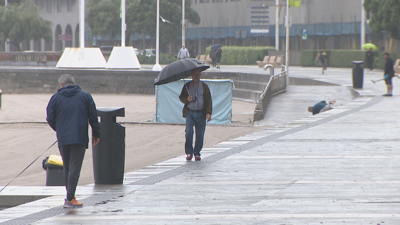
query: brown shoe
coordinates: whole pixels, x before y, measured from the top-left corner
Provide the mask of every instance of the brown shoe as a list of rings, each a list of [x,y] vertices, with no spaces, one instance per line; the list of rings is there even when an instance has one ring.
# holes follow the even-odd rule
[[[82,207],[83,205],[83,203],[82,202],[78,202],[75,197],[70,201],[69,202],[66,198],[65,201],[64,206],[62,207],[67,208]]]

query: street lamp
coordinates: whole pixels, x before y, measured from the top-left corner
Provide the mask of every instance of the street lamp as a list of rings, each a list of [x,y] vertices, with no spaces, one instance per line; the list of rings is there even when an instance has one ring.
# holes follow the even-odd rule
[[[162,69],[159,63],[159,23],[160,17],[159,12],[160,10],[159,3],[160,5],[159,1],[161,0],[157,0],[157,12],[156,29],[156,61],[155,65],[154,65],[152,70],[155,71],[161,71]]]
[[[275,47],[276,51],[279,51],[279,36],[280,38],[279,33],[279,0],[276,0],[276,19],[275,36]]]
[[[364,6],[364,0],[361,0],[361,34],[360,47],[362,51],[362,47],[365,43],[366,24],[365,17],[365,10],[363,4]]]
[[[288,85],[289,79],[289,48],[290,30],[290,22],[289,24],[290,14],[289,0],[287,0],[286,11],[286,52],[285,56],[286,72],[286,80]]]
[[[185,0],[182,0],[182,46],[185,45]]]

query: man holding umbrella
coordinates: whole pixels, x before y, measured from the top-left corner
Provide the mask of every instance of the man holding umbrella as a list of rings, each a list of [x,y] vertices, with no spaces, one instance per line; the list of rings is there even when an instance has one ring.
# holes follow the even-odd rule
[[[212,103],[211,94],[208,85],[205,83],[200,81],[201,71],[200,69],[193,69],[191,72],[192,81],[185,84],[182,89],[181,93],[179,97],[180,101],[185,104],[183,108],[183,115],[186,119],[186,133],[185,152],[187,156],[186,160],[191,161],[194,155],[196,161],[201,161],[201,156],[200,152],[203,146],[204,136],[206,125],[206,121],[211,121],[212,107]],[[193,145],[193,133],[194,135],[193,125],[195,129],[196,138],[194,148]]]
[[[209,66],[199,60],[192,58],[181,59],[166,66],[159,74],[155,80],[154,85],[161,85],[176,81],[190,76],[192,77],[192,81],[184,84],[179,98],[182,103],[184,103],[183,111],[183,115],[186,119],[186,134],[185,151],[187,155],[186,159],[191,161],[194,155],[196,161],[202,160],[200,152],[203,146],[204,137],[206,122],[211,120],[212,108],[212,102],[210,90],[207,84],[201,81],[200,80],[201,72],[209,68]],[[194,148],[193,145],[193,126],[195,126],[196,139]]]

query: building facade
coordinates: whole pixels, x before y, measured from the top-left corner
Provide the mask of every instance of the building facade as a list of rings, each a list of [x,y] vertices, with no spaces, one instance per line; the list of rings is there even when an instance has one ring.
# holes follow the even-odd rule
[[[275,31],[277,14],[276,5],[276,0],[191,0],[193,8],[200,14],[201,20],[201,25],[187,25],[187,40],[202,49],[206,46],[218,43],[225,45],[275,46]],[[361,37],[361,24],[362,6],[360,0],[302,0],[300,8],[290,7],[290,49],[297,51],[315,49],[360,49]],[[254,6],[263,6],[268,7],[269,25],[268,24],[269,32],[262,34],[251,32],[252,20],[252,13]],[[394,51],[398,51],[397,42],[388,50],[389,35],[385,33],[377,34],[373,34],[366,23],[366,42],[372,42],[378,45],[380,50]],[[278,12],[279,14],[279,50],[285,50],[285,21],[286,9],[285,5],[286,1],[281,0]]]
[[[276,0],[190,0],[192,8],[199,13],[201,20],[199,25],[186,23],[186,46],[195,46],[199,53],[204,52],[206,47],[215,44],[243,46],[275,46],[275,32],[277,13]],[[360,49],[361,29],[361,12],[362,8],[360,0],[302,0],[300,8],[291,7],[290,12],[290,39],[290,49],[296,51],[316,49]],[[49,44],[42,40],[26,42],[21,45],[23,50],[46,51],[61,51],[66,47],[79,47],[79,0],[34,0],[43,18],[52,22],[53,42]],[[383,32],[379,34],[372,33],[366,23],[366,42],[372,42],[378,46],[379,50],[397,52],[400,47],[400,42],[391,40],[388,34]],[[285,30],[286,0],[279,0],[279,50],[285,50]],[[264,7],[263,24],[269,33],[251,33],[257,8]],[[85,46],[113,45],[120,37],[115,40],[99,37],[97,43],[93,42],[89,27],[85,25]],[[146,46],[142,46],[141,35],[131,35],[131,40],[127,40],[127,44],[140,49],[155,47],[155,38],[146,37]],[[179,50],[182,40],[177,40],[169,45],[160,47],[161,52],[175,53]]]

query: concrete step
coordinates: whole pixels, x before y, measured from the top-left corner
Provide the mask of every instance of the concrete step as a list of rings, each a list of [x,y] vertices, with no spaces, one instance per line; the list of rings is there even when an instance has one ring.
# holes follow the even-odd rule
[[[269,79],[269,73],[262,74],[250,73],[244,73],[224,72],[206,71],[202,73],[202,79],[230,79],[236,81],[241,81],[256,82],[267,83]]]
[[[257,74],[243,73],[241,74],[240,75],[240,81],[255,82],[266,83],[268,82],[270,77],[269,74]]]
[[[234,88],[232,92],[232,97],[235,98],[246,99],[256,101],[258,101],[262,92],[260,91],[255,91],[243,89],[238,89]]]
[[[265,83],[256,82],[242,81],[234,81],[235,88],[239,89],[252,90],[259,91],[263,91],[265,88],[267,84]]]

